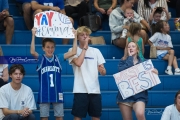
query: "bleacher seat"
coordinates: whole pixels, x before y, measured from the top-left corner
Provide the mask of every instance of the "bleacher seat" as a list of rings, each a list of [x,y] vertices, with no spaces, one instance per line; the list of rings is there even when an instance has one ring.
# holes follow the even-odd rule
[[[111,44],[111,34],[108,23],[108,19],[103,22],[103,27],[102,31],[93,32],[90,36],[103,36],[105,39],[106,45],[92,45],[99,49],[102,53],[106,61],[105,67],[107,71],[107,76],[100,76],[99,78],[102,95],[102,104],[103,108],[102,113],[101,120],[122,120],[121,114],[116,103],[116,96],[118,89],[115,83],[114,79],[112,75],[118,72],[118,67],[119,59],[124,55],[123,49],[118,48],[112,45]],[[153,65],[158,69],[160,76],[161,83],[148,91],[149,96],[149,100],[146,107],[145,114],[147,120],[159,120],[165,107],[166,106],[174,102],[174,96],[176,92],[179,88],[180,81],[179,83],[180,76],[170,75],[165,75],[164,71],[167,65],[167,61],[152,59]],[[15,22],[15,30],[13,38],[11,45],[5,45],[5,38],[3,33],[0,33],[0,39],[1,39],[0,43],[2,47],[5,56],[32,56],[30,55],[31,31],[27,31],[23,17],[19,13],[14,0],[9,0],[10,9],[10,14],[12,14]],[[64,105],[65,113],[64,120],[72,120],[73,116],[71,115],[71,111],[73,100],[73,92],[72,94],[74,78],[73,73],[72,66],[69,65],[68,60],[62,63],[63,72],[62,70],[62,85],[64,92],[64,98],[65,100]],[[26,74],[24,78],[23,83],[31,87],[34,93],[35,98],[37,99],[38,91],[38,84],[39,86],[38,78],[36,70],[37,64],[24,64],[26,70]],[[175,30],[174,21],[175,13],[174,9],[170,8],[170,10],[172,17],[169,21],[170,27],[171,25],[170,33],[176,56],[180,59],[180,52],[178,52],[180,49],[180,32]],[[55,39],[56,44],[57,42],[55,53],[62,53],[67,52],[70,47],[72,47],[72,39],[68,45],[61,45],[63,40],[59,39]],[[42,40],[41,38],[36,38],[36,52],[43,53],[41,44]],[[147,44],[145,47],[145,58],[149,58],[149,47]],[[36,120],[40,120],[39,115],[39,108],[33,112],[36,116]],[[50,120],[54,120],[54,113],[51,108],[50,115]],[[86,116],[88,117],[82,120],[90,120],[90,116]],[[136,120],[135,114],[133,112],[133,120]],[[75,29],[77,26],[77,21],[75,21]],[[180,65],[180,60],[178,60],[178,64]]]

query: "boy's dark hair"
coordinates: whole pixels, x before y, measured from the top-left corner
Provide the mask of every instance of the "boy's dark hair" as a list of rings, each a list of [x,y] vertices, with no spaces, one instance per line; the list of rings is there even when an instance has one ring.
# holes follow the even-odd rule
[[[12,75],[15,71],[16,69],[20,70],[20,71],[23,75],[24,77],[25,73],[25,70],[23,66],[24,65],[18,64],[14,64],[10,67],[9,71],[9,75]]]
[[[129,26],[129,31],[132,37],[133,36],[136,34],[137,34],[137,32],[141,30],[141,25],[138,23],[131,23],[130,28]]]
[[[54,44],[55,47],[56,43],[54,42],[55,41],[49,38],[46,38],[42,40],[42,46],[45,47],[45,44],[48,42],[50,42]]]
[[[176,95],[175,93],[174,104],[178,104],[177,103],[176,99],[177,101],[177,97],[180,93],[180,89],[179,91],[177,91]]]
[[[161,20],[157,22],[155,26],[155,32],[159,32],[162,33],[162,30],[160,29],[162,29],[164,25],[164,21],[165,23],[166,21]]]
[[[162,14],[163,10],[162,7],[157,7],[154,13],[154,15],[158,13],[158,14]]]

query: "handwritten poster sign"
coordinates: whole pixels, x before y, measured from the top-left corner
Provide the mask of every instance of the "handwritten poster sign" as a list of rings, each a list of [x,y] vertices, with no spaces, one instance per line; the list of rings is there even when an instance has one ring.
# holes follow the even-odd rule
[[[151,61],[151,60],[148,60],[144,62],[136,65],[120,72],[113,75],[114,78],[120,92],[123,98],[124,99],[125,99],[136,94],[152,87],[156,85],[161,83],[159,78],[157,74],[156,74],[151,71],[155,68],[154,67]]]
[[[36,36],[39,37],[56,38],[74,38],[74,35],[72,31],[73,27],[71,22],[69,18],[65,15],[58,12],[52,11],[45,11],[43,12],[38,13],[35,15],[34,22],[34,27],[37,28],[36,32]]]

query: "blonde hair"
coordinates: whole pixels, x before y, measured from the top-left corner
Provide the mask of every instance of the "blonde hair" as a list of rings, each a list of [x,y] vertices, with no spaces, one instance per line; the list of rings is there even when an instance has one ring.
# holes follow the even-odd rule
[[[136,35],[141,29],[141,25],[138,23],[131,23],[130,28],[129,26],[129,31],[131,35],[132,36]]]
[[[86,26],[80,26],[82,27],[78,27],[77,31],[77,35],[81,34],[81,33],[85,32],[89,35],[93,32]]]

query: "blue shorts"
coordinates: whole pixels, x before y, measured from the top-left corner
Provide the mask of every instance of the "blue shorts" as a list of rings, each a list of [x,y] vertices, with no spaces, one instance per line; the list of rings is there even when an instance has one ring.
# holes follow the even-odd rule
[[[162,59],[166,56],[167,53],[168,55],[168,52],[164,52],[166,53],[163,53],[156,57],[161,60]]]

